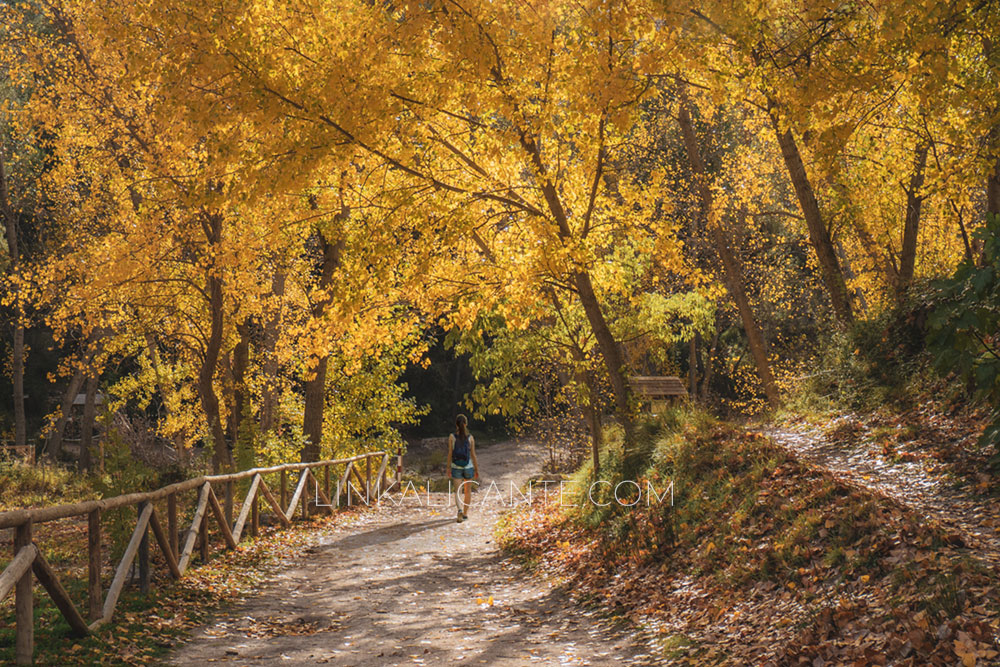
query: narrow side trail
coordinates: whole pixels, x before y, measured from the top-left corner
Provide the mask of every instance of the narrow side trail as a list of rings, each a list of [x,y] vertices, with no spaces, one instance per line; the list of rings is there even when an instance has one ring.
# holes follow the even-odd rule
[[[294,561],[258,593],[231,608],[227,615],[200,629],[168,661],[174,665],[203,665],[208,663],[308,665],[323,664],[365,666],[462,664],[467,665],[559,665],[656,664],[629,628],[616,627],[589,610],[578,608],[567,592],[535,578],[503,557],[493,541],[492,530],[503,507],[495,492],[481,507],[482,492],[478,493],[468,521],[457,525],[454,503],[446,494],[409,494],[401,505],[386,504],[327,534],[320,535],[306,557]],[[540,469],[543,450],[529,443],[504,442],[477,451],[485,486],[492,481],[509,496],[509,483],[521,484]]]
[[[949,538],[956,546],[969,547],[971,556],[1000,572],[1000,503],[994,498],[975,498],[953,487],[948,478],[930,472],[918,461],[890,461],[869,450],[866,446],[831,442],[822,431],[810,426],[771,426],[760,431],[799,459],[830,472],[854,486],[868,489],[901,504],[943,527]]]

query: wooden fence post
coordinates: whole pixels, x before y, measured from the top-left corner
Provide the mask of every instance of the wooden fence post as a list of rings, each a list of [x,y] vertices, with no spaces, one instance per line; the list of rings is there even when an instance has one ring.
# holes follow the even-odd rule
[[[56,574],[40,552],[34,547],[34,559],[32,566],[35,576],[48,593],[52,601],[70,626],[73,636],[86,636],[89,632],[88,625],[76,608],[72,600],[59,580]]]
[[[220,532],[228,548],[233,549],[237,549],[237,544],[231,531],[230,526],[226,521],[224,511],[213,491],[209,489],[209,499],[211,508]]]
[[[322,505],[326,510],[327,514],[331,515],[335,513],[335,510],[328,495],[323,490],[315,476],[314,476],[310,470],[309,477],[313,482],[316,496],[318,496],[317,503],[317,509],[321,506],[319,502],[321,499]]]
[[[366,455],[366,467],[365,488],[366,504],[371,502],[371,478],[372,474],[371,457]]]
[[[307,484],[309,475],[308,468],[302,468],[299,479],[291,499],[288,504],[286,511],[286,516],[289,521],[294,520],[296,508],[300,503],[305,494],[305,488]],[[303,508],[303,518],[305,518],[306,511]]]
[[[201,563],[204,564],[208,562],[209,552],[208,532],[207,525],[208,524],[207,517],[203,517],[201,523],[199,530],[199,544]]]
[[[148,502],[138,513],[136,527],[126,548],[121,560],[118,565],[104,601],[102,619],[97,623],[107,623],[112,619],[116,606],[134,562],[142,540],[146,533],[153,508]]]
[[[30,665],[33,661],[33,606],[32,569],[28,568],[21,577],[16,585],[15,594],[16,641],[15,654],[15,660],[18,665]],[[28,519],[16,528],[13,546],[15,557],[21,548],[32,544],[32,521]]]
[[[102,616],[102,589],[101,572],[102,556],[101,529],[101,510],[97,509],[88,513],[88,620],[92,622],[99,620]]]
[[[168,538],[175,560],[179,559],[179,555],[177,502],[175,493],[172,493],[167,496],[167,506]]]
[[[251,511],[256,507],[255,498],[259,491],[259,486],[261,482],[261,475],[255,475],[252,479],[243,503],[241,505],[240,511],[232,530],[232,536],[235,542],[239,542],[245,532],[246,523]]]
[[[398,448],[397,451],[397,464],[396,479],[396,483],[402,492],[403,463],[402,448]]]
[[[285,508],[280,505],[277,499],[276,500],[262,477],[260,487],[260,491],[262,491],[265,499],[277,517],[279,521],[284,527],[288,527],[291,524],[285,512]]]
[[[337,497],[335,501],[338,508],[340,505],[340,499],[342,495],[346,495],[348,507],[351,503],[350,488],[350,476],[353,466],[353,461],[348,461],[343,474],[337,484]]]
[[[251,502],[251,518],[250,533],[252,537],[256,538],[259,534],[259,498],[258,500],[259,493],[254,493]]]
[[[331,466],[328,464],[324,466],[324,487],[325,493],[328,498],[330,497],[331,485]]]
[[[309,510],[310,512],[309,503],[308,482],[306,480],[301,498],[301,515],[303,520],[307,520],[309,517]],[[312,478],[308,468],[304,468],[301,474],[305,475],[308,478]],[[314,486],[316,482],[313,480]]]
[[[170,573],[174,579],[180,579],[182,575],[172,548],[161,524],[159,520],[155,507],[151,512],[149,524],[151,528],[163,555]]]
[[[143,529],[138,551],[139,588],[142,594],[148,595],[150,587],[149,531],[148,526]],[[140,501],[137,507],[137,514],[141,516],[146,506],[150,504],[148,501]]]
[[[389,490],[386,488],[387,482],[387,472],[390,456],[387,451],[383,456],[383,462],[381,466],[381,472],[379,484],[379,496]]]
[[[280,475],[280,490],[279,494],[280,504],[283,509],[287,507],[287,475],[285,470],[281,470]]]
[[[225,516],[227,525],[232,529],[233,523],[234,499],[234,485],[232,481],[228,481],[226,484],[225,495]]]
[[[186,534],[184,546],[178,560],[178,567],[182,575],[189,566],[191,557],[194,549],[197,545],[198,539],[202,533],[202,527],[205,520],[205,514],[209,503],[208,482],[205,482],[200,488],[196,510],[190,527]]]

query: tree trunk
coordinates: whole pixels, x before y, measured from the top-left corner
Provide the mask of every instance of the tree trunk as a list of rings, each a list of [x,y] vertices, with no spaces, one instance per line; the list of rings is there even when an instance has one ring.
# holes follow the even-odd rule
[[[232,461],[221,419],[220,403],[214,385],[214,379],[217,369],[223,341],[224,321],[223,280],[218,268],[214,263],[209,266],[206,278],[209,305],[210,325],[209,336],[206,344],[198,379],[198,393],[208,425],[213,448],[213,471],[218,473],[231,467]],[[223,220],[220,214],[205,215],[204,227],[209,253],[221,242]]]
[[[597,407],[599,396],[599,390],[595,379],[586,365],[587,361],[585,352],[574,342],[570,350],[576,365],[575,372],[577,383],[583,387],[586,395],[579,400],[580,391],[576,392],[578,397],[576,402],[582,413],[589,433],[591,437],[591,449],[594,479],[598,478],[600,471],[600,450],[603,435],[600,412]],[[557,309],[561,310],[561,303],[553,290],[549,290],[550,298]]]
[[[318,360],[312,376],[305,381],[304,397],[303,432],[306,442],[300,455],[303,462],[319,460],[320,444],[322,439],[326,401],[326,380],[329,355],[324,353]],[[342,242],[330,243],[323,234],[319,234],[319,241],[323,257],[320,277],[318,286],[321,296],[314,301],[312,308],[312,317],[320,321],[325,315],[330,302],[329,291],[332,286],[333,275],[340,262]],[[346,211],[342,211],[340,215],[346,215]]]
[[[843,272],[846,280],[851,281],[856,280],[856,275],[853,271],[849,256],[847,254],[839,238],[834,245],[837,256],[843,268]],[[862,288],[859,286],[854,289],[854,296],[858,311],[863,315],[867,314],[868,310],[868,306]]]
[[[626,379],[624,358],[602,312],[589,275],[585,272],[578,272],[573,277],[577,292],[589,323],[593,331],[609,377],[615,402],[617,415],[622,425],[624,434],[624,449],[626,456],[633,452],[635,444],[634,416],[631,401],[631,393]]]
[[[460,404],[461,398],[461,376],[462,366],[460,358],[456,355],[453,362],[454,366],[453,397],[452,404],[456,412],[456,416],[462,409]]]
[[[963,244],[965,259],[970,264],[974,262],[974,256],[970,239],[968,232],[964,223],[964,214],[965,206],[958,206],[952,197],[947,197],[948,202],[954,214]]]
[[[285,272],[279,271],[273,276],[271,293],[274,306],[267,316],[264,327],[263,336],[263,360],[262,367],[264,378],[261,399],[260,415],[262,436],[274,430],[277,426],[278,402],[279,394],[278,377],[279,367],[276,351],[278,336],[278,331],[281,324],[282,301],[284,296],[286,277]]]
[[[72,377],[61,402],[59,415],[49,426],[47,430],[44,450],[52,460],[58,460],[61,453],[66,425],[70,417],[74,400],[82,388],[85,375],[81,369],[77,369]]]
[[[27,441],[24,390],[25,358],[25,329],[23,321],[23,312],[20,298],[16,297],[15,315],[17,319],[14,325],[12,353],[12,366],[15,433],[15,446],[24,447]],[[32,447],[32,461],[34,458],[34,447]]]
[[[1000,215],[1000,157],[994,163],[992,173],[988,176],[986,192],[986,210],[988,214],[996,215]],[[990,143],[995,151],[1000,151],[1000,125],[996,125],[992,130],[990,134]]]
[[[618,418],[623,428],[623,449],[627,459],[634,450],[635,442],[634,419],[630,388],[626,380],[626,369],[623,355],[607,323],[588,272],[578,268],[570,277],[596,340],[610,381]],[[523,131],[519,131],[519,137],[522,148],[531,159],[541,178],[541,191],[550,212],[557,225],[559,238],[564,244],[574,240],[574,235],[570,227],[568,216],[555,186],[547,176],[539,147],[532,137]]]
[[[694,399],[697,395],[697,334],[691,336],[689,343],[688,357],[689,367],[689,395]]]
[[[986,192],[986,214],[1000,215],[1000,123],[995,123],[991,128],[987,138],[987,144],[988,156],[993,165],[991,172],[987,175]],[[995,56],[993,39],[985,35],[982,40],[984,59],[996,75],[997,67]],[[994,113],[998,110],[995,106]]]
[[[902,242],[898,272],[895,282],[895,293],[897,304],[902,304],[912,282],[914,273],[922,202],[925,197],[918,193],[923,185],[925,169],[930,145],[925,141],[920,141],[915,150],[914,161],[909,186],[906,190],[907,197]]]
[[[682,99],[679,110],[678,117],[687,154],[694,174],[702,204],[703,213],[715,247],[721,261],[726,285],[731,296],[736,303],[763,388],[769,404],[773,407],[780,406],[780,397],[770,366],[766,342],[751,307],[745,288],[745,283],[739,261],[730,248],[728,236],[718,220],[712,219],[713,196],[707,180],[708,176],[699,148],[686,101]]]
[[[769,113],[791,182],[793,186],[809,232],[810,241],[816,253],[823,281],[829,295],[836,319],[843,324],[850,324],[853,320],[853,314],[844,276],[834,249],[829,232],[823,220],[813,188],[809,180],[799,149],[790,129],[782,130],[778,121],[777,106],[773,100],[769,100]]]
[[[244,321],[237,325],[237,331],[239,335],[239,339],[233,351],[233,411],[230,421],[232,425],[232,442],[236,443],[242,435],[243,426],[242,421],[247,402],[246,372],[249,365],[250,329],[249,323]]]
[[[80,450],[79,467],[81,471],[89,472],[93,467],[94,456],[92,451],[93,441],[93,432],[96,414],[96,397],[100,373],[95,368],[91,368],[86,380],[85,400],[81,424]],[[99,462],[103,462],[103,456],[96,457]],[[104,467],[100,464],[99,469]]]
[[[600,473],[600,449],[603,437],[601,414],[597,406],[599,391],[596,380],[588,370],[578,371],[578,381],[582,381],[588,392],[588,400],[581,407],[591,438],[594,473],[595,477]],[[478,234],[473,233],[473,237],[485,258],[492,263],[496,263],[495,256]],[[572,356],[578,365],[586,364],[586,353],[574,342],[570,348]],[[553,306],[558,312],[562,313],[562,306],[557,294],[553,288],[549,287],[546,292]]]
[[[596,480],[600,473],[600,449],[602,442],[602,428],[599,413],[593,403],[594,398],[584,404],[581,408],[591,436],[591,451],[592,455],[593,473]]]
[[[719,339],[719,328],[717,322],[713,335],[711,344],[705,351],[705,359],[704,364],[705,370],[703,377],[701,388],[701,399],[703,403],[707,404],[710,396],[710,388],[714,373],[713,355],[718,347]],[[718,314],[715,319],[718,321]]]
[[[329,359],[328,355],[323,355],[318,360],[312,375],[305,383],[304,397],[303,431],[306,441],[301,453],[301,459],[304,463],[318,460],[320,455],[320,446],[322,438],[325,412],[325,386]]]
[[[13,407],[15,426],[15,446],[23,448],[26,444],[26,425],[24,391],[25,344],[24,339],[25,334],[23,305],[12,280],[11,288],[15,293],[13,301],[15,308],[15,317],[12,346],[12,361]],[[7,182],[4,162],[5,158],[5,145],[0,138],[0,207],[4,218],[5,230],[9,256],[9,274],[12,278],[17,277],[20,257],[15,212],[11,203]]]

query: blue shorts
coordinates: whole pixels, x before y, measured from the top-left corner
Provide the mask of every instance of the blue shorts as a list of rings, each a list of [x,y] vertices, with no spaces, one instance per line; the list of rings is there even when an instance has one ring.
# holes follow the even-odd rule
[[[474,479],[474,465],[470,462],[465,466],[460,466],[453,463],[451,465],[451,477],[457,479]]]

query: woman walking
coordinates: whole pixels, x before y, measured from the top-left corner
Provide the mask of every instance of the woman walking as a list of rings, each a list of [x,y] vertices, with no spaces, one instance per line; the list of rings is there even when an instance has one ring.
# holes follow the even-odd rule
[[[467,512],[471,502],[471,492],[472,480],[479,480],[478,464],[475,451],[475,440],[468,431],[466,416],[459,414],[456,420],[456,432],[449,435],[448,448],[448,459],[450,463],[451,476],[452,480],[460,480],[456,492],[456,502],[458,509],[457,522],[460,523],[468,518]]]

